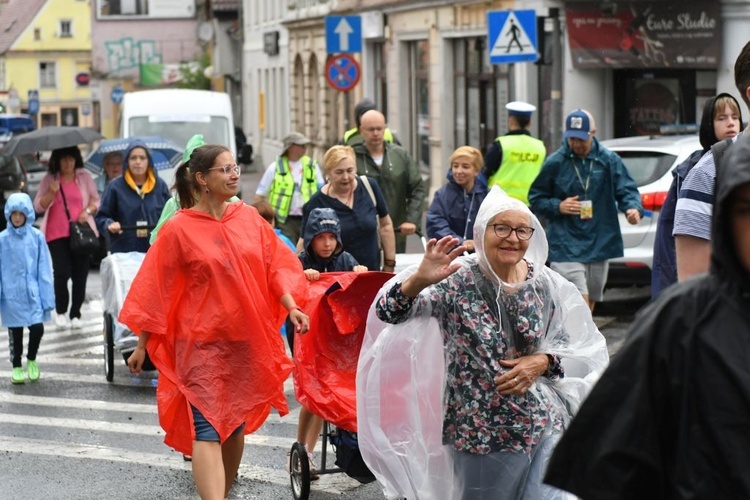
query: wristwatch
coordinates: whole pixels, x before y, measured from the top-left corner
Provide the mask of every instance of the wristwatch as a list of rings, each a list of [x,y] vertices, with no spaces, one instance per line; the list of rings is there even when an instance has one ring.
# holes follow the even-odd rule
[[[92,214],[91,210],[87,207],[86,207],[85,211],[88,215],[92,215]]]

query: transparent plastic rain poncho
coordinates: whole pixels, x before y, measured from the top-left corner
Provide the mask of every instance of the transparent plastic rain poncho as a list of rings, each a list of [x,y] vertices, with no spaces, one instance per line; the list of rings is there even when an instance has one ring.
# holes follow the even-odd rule
[[[398,324],[386,324],[375,315],[380,297],[417,270],[415,266],[400,273],[384,285],[370,310],[358,366],[357,381],[358,434],[361,452],[367,464],[383,486],[387,498],[430,499],[460,498],[461,478],[454,474],[453,450],[497,457],[495,478],[502,477],[503,468],[520,466],[529,468],[540,457],[545,464],[552,448],[546,438],[557,439],[609,361],[605,341],[594,323],[588,307],[576,287],[544,265],[547,257],[547,240],[542,226],[526,206],[495,187],[481,205],[474,228],[476,254],[460,258],[462,267],[446,279],[423,290],[409,310],[406,320]],[[501,282],[487,260],[484,244],[485,229],[494,216],[509,209],[527,213],[534,232],[524,257],[534,273],[520,285]],[[507,369],[497,361],[537,353],[552,354],[565,371],[562,377],[539,376],[524,396],[502,396],[494,388],[493,378]],[[540,443],[545,442],[544,453],[536,456]],[[563,493],[556,490],[546,497],[558,498]],[[473,435],[474,445],[463,438]],[[465,403],[455,405],[459,394]]]
[[[104,306],[104,310],[112,316],[114,326],[113,335],[115,347],[122,352],[128,352],[133,350],[137,344],[138,338],[126,327],[117,321],[132,282],[138,272],[146,254],[142,252],[125,252],[123,253],[111,253],[101,261],[100,268]]]

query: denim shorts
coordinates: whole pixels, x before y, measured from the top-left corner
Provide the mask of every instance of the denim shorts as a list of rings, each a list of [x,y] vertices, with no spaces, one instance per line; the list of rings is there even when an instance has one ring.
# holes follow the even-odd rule
[[[191,403],[190,407],[193,415],[195,432],[195,441],[209,441],[220,442],[219,434],[216,430],[195,407]],[[244,428],[244,422],[231,434],[235,435],[242,432]]]

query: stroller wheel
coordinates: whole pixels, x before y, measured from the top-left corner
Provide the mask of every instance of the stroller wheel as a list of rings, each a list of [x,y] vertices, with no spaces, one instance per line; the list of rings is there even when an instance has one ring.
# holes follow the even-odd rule
[[[112,316],[108,313],[104,312],[104,359],[105,377],[108,382],[112,382],[114,375],[114,326]]]
[[[308,500],[310,489],[310,465],[306,449],[302,443],[295,442],[291,449],[289,457],[289,465],[290,479],[292,491],[295,500]]]

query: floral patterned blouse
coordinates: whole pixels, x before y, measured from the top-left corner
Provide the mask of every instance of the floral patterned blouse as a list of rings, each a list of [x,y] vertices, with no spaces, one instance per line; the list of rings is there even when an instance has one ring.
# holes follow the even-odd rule
[[[376,306],[378,318],[388,323],[399,324],[428,308],[439,322],[446,350],[446,384],[443,429],[443,443],[453,446],[456,450],[476,454],[486,454],[502,451],[529,453],[545,433],[563,431],[563,416],[553,409],[563,404],[551,391],[536,390],[538,383],[523,395],[501,395],[495,388],[494,377],[506,369],[498,361],[540,352],[538,347],[545,334],[548,321],[544,316],[554,314],[554,306],[550,307],[547,292],[531,284],[512,293],[504,293],[503,315],[496,304],[497,287],[485,277],[477,264],[462,268],[441,282],[430,287],[416,298],[407,297],[402,290],[402,283],[398,282],[380,298]],[[558,356],[552,356],[550,366],[544,376],[553,381],[565,376]],[[533,277],[533,265],[528,261],[528,280]]]

